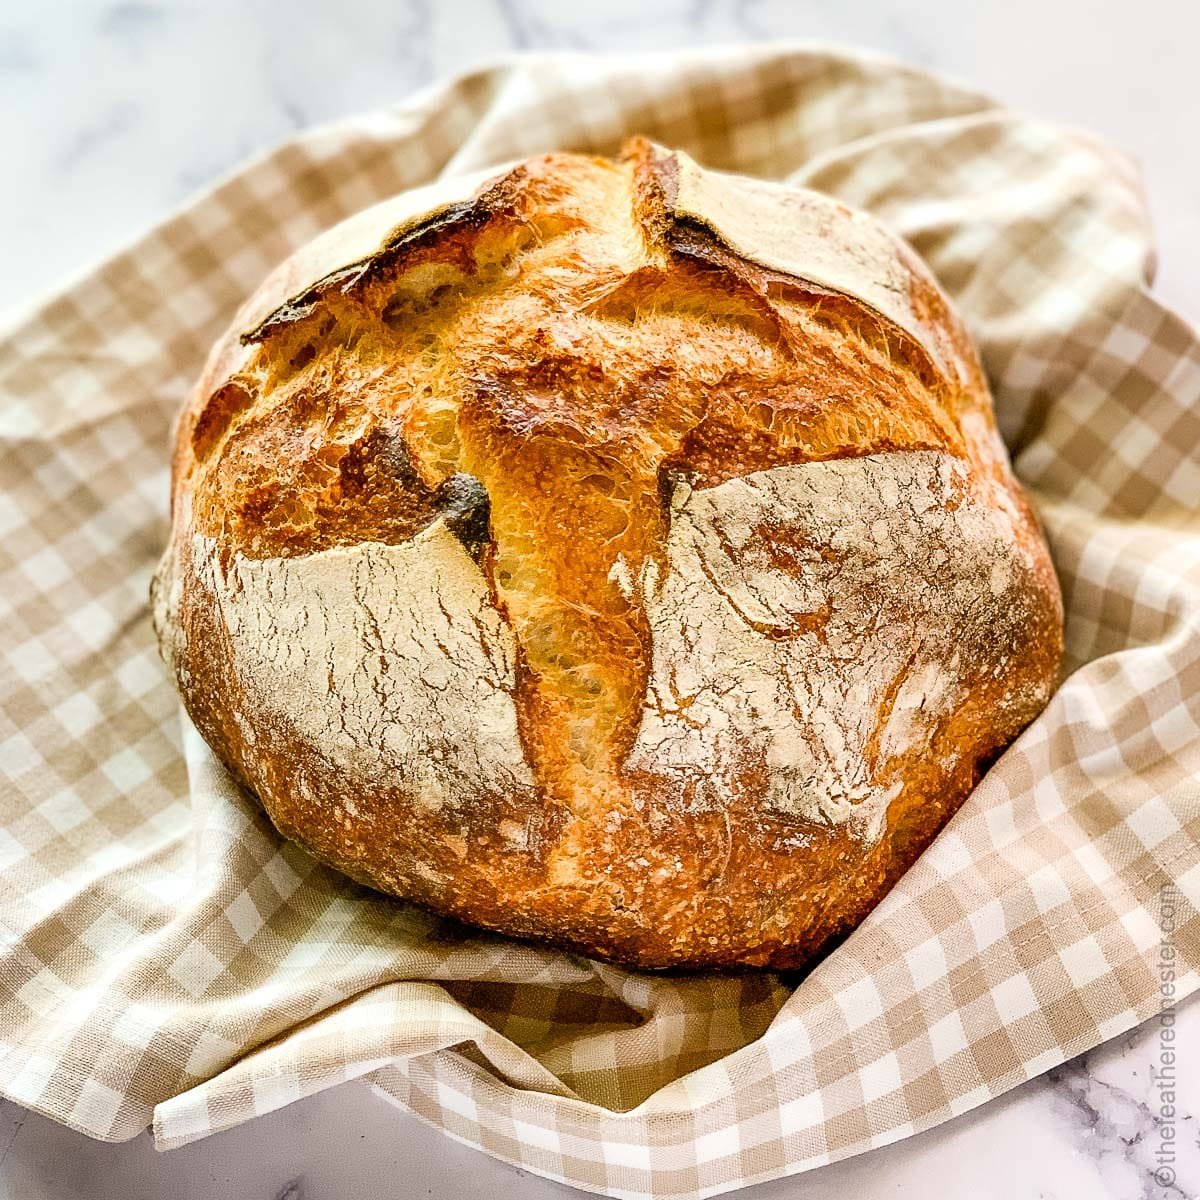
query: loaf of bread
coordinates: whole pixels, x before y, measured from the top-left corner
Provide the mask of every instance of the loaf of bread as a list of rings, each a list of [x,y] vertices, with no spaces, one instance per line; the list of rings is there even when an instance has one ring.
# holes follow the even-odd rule
[[[336,227],[280,266],[237,316],[180,419],[173,468],[173,533],[153,588],[157,634],[195,726],[283,834],[360,882],[480,926],[640,967],[797,966],[860,921],[941,828],[998,754],[1047,703],[1062,656],[1062,602],[1045,543],[1005,458],[979,362],[960,321],[916,254],[873,219],[813,192],[703,170],[687,157],[637,138],[618,161],[563,153],[403,195]]]

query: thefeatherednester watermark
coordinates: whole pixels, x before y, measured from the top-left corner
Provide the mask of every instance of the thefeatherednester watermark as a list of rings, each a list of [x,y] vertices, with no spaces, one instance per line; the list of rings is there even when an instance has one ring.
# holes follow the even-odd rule
[[[1179,893],[1169,881],[1161,888],[1158,898],[1158,922],[1161,934],[1158,959],[1159,1001],[1157,1061],[1151,1068],[1151,1077],[1157,1090],[1158,1112],[1154,1180],[1162,1188],[1171,1188],[1176,1182],[1176,1050],[1175,1039],[1176,957],[1175,934]]]

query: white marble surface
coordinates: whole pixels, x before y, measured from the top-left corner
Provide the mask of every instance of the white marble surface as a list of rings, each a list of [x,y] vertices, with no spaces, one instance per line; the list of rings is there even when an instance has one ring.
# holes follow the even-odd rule
[[[311,123],[392,101],[440,76],[518,48],[625,50],[798,36],[858,43],[958,76],[1022,108],[1094,129],[1140,157],[1160,240],[1160,292],[1186,315],[1200,319],[1200,159],[1194,144],[1200,117],[1200,5],[1194,0],[1018,0],[982,5],[946,0],[384,0],[177,0],[50,0],[0,6],[0,138],[6,169],[0,204],[5,269],[0,275],[0,311],[11,313],[117,248],[244,158]],[[935,1131],[845,1163],[746,1192],[747,1200],[806,1200],[836,1195],[868,1200],[1094,1200],[1193,1200],[1200,1195],[1200,1012],[1200,1001],[1181,1008],[1177,1029],[1180,1085],[1175,1182],[1153,1176],[1162,1132],[1153,1077],[1161,1043],[1154,1023]],[[448,1142],[359,1085],[348,1085],[197,1145],[159,1156],[145,1136],[123,1146],[102,1146],[7,1104],[0,1104],[0,1200],[329,1200],[475,1197],[528,1200],[574,1194]]]
[[[1158,1094],[1151,1073],[1161,1051],[1156,1021],[941,1127],[889,1147],[794,1178],[775,1181],[737,1193],[737,1200],[1140,1200],[1196,1200],[1200,1195],[1200,1001],[1179,1009],[1175,1045],[1181,1048],[1174,1180],[1155,1178],[1161,1141]],[[220,1135],[162,1155],[154,1151],[147,1135],[118,1146],[96,1143],[7,1103],[0,1103],[0,1196],[7,1200],[413,1200],[565,1200],[584,1194],[522,1172],[452,1142],[359,1084],[348,1084]]]

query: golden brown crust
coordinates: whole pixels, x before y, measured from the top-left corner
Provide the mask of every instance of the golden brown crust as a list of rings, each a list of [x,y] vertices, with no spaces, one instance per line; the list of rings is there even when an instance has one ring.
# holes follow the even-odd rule
[[[362,881],[481,925],[641,966],[798,965],[863,917],[955,810],[987,764],[1046,703],[1061,657],[1061,602],[1047,550],[1000,448],[980,367],[961,324],[915,255],[871,221],[819,196],[703,172],[685,157],[635,139],[622,162],[560,154],[374,210],[285,263],[238,315],[180,420],[174,464],[174,536],[155,585],[159,635],[196,726],[284,832]]]

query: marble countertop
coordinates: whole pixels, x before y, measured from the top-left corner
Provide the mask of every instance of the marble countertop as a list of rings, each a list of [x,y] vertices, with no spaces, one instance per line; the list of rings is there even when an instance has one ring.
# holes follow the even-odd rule
[[[736,1192],[737,1200],[1097,1200],[1197,1200],[1200,1185],[1200,999],[1177,1012],[1172,1046],[1179,1051],[1173,1162],[1159,1157],[1164,1143],[1156,1075],[1163,1045],[1156,1020],[946,1125],[888,1147],[815,1171]],[[160,1155],[146,1136],[116,1146],[95,1142],[8,1103],[0,1102],[0,1196],[5,1200],[366,1200],[581,1200],[585,1194],[516,1169],[451,1141],[361,1084],[346,1084],[209,1139]]]
[[[7,5],[0,14],[0,137],[9,167],[0,197],[5,270],[0,276],[0,314],[14,312],[115,250],[246,157],[315,122],[392,102],[423,84],[508,51],[528,49],[630,50],[787,37],[858,43],[964,79],[1020,108],[1093,129],[1139,157],[1160,242],[1159,292],[1186,316],[1200,320],[1200,157],[1195,150],[1200,78],[1193,59],[1200,40],[1200,6],[1193,0],[1016,0],[975,6],[951,0],[665,0],[339,0],[335,5],[314,0],[57,0],[52,4]],[[1165,1137],[1155,1076],[1164,1046],[1157,1020],[939,1129],[842,1164],[740,1193],[750,1200],[796,1200],[848,1194],[863,1200],[989,1200],[1193,1200],[1200,1195],[1200,1007],[1199,1001],[1178,1010],[1173,1047],[1179,1056],[1173,1179],[1158,1156]],[[453,1144],[361,1085],[353,1083],[168,1155],[156,1154],[147,1136],[114,1147],[97,1143],[0,1102],[0,1200],[327,1200],[474,1197],[531,1200],[577,1194]]]

